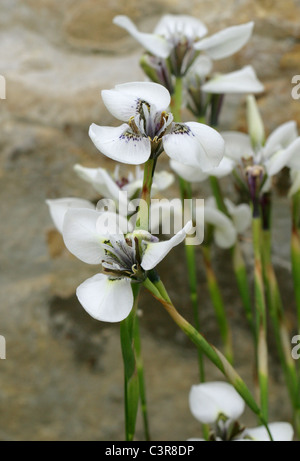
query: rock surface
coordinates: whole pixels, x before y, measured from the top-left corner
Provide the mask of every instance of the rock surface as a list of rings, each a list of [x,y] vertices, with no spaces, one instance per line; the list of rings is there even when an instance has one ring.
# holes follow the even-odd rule
[[[2,0],[0,20],[1,59],[0,72],[6,79],[7,89],[6,99],[0,101],[1,259],[1,331],[7,342],[7,360],[0,361],[0,409],[2,416],[0,435],[1,440],[123,440],[122,369],[118,325],[101,324],[88,317],[78,303],[74,293],[78,284],[95,273],[95,269],[75,260],[65,249],[60,235],[53,228],[44,199],[73,196],[97,199],[92,189],[74,176],[74,163],[114,168],[114,164],[96,151],[87,134],[90,123],[115,124],[101,102],[100,91],[122,82],[144,79],[138,64],[141,48],[123,31],[110,23],[116,14],[128,14],[143,31],[152,31],[160,16],[165,13],[192,14],[205,22],[212,33],[225,26],[255,20],[255,33],[250,43],[232,58],[218,64],[220,71],[230,71],[251,63],[267,89],[259,100],[267,131],[292,118],[300,123],[299,101],[291,99],[292,76],[299,73],[300,1],[279,1],[222,0],[218,2],[189,0],[184,3],[172,0],[154,1],[136,0],[105,2],[97,0],[23,0]],[[200,426],[190,413],[188,406],[188,393],[191,385],[197,382],[196,353],[159,305],[145,293],[141,302],[141,327],[148,393],[152,440],[182,440],[199,436]],[[217,252],[215,257],[217,271],[233,328],[238,370],[251,387],[253,380],[253,350],[230,267],[230,259]],[[294,312],[287,232],[289,225],[289,208],[287,199],[278,195],[275,211],[274,256],[290,324],[294,326]],[[161,266],[160,270],[172,297],[184,315],[191,319],[186,278],[182,279],[184,260],[183,248],[177,248]],[[270,332],[272,374],[270,396],[272,420],[290,420],[290,410]],[[207,337],[221,348],[218,332],[206,289],[201,257],[199,250],[199,289],[203,330]],[[244,98],[227,97],[222,124],[224,128],[246,129]],[[207,379],[220,379],[220,375],[208,364]],[[207,185],[196,187],[200,197],[206,197],[209,192]],[[138,419],[137,439],[143,439],[141,418]],[[247,411],[244,421],[255,425],[255,418]],[[247,241],[243,246],[251,266],[251,253]],[[227,193],[233,194],[231,183],[225,181],[223,186]],[[171,197],[178,193],[175,185],[168,193]],[[167,158],[160,164],[167,168]]]

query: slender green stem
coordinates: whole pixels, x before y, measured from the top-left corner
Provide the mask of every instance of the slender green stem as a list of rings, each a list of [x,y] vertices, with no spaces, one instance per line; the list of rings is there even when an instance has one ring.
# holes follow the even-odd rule
[[[136,224],[136,229],[147,230],[148,232],[149,226],[149,217],[150,209],[151,193],[153,178],[154,173],[156,165],[156,159],[151,158],[144,164],[144,172],[142,192],[141,197],[137,219]]]
[[[291,248],[292,276],[293,276],[294,290],[297,310],[298,326],[298,332],[300,335],[300,234],[299,230],[300,198],[300,191],[292,196],[292,225]]]
[[[241,248],[240,243],[237,239],[235,245],[231,248],[232,254],[233,267],[238,288],[242,301],[245,312],[246,317],[249,323],[254,339],[256,334],[255,331],[255,327],[252,310],[250,292],[246,267],[245,260]],[[230,216],[226,205],[223,196],[218,179],[213,176],[209,177],[211,189],[217,204],[218,209],[228,216],[230,219]]]
[[[193,316],[193,322],[195,327],[199,332],[200,328],[199,307],[199,301],[197,285],[197,274],[196,251],[196,247],[193,245],[185,245],[186,260],[188,272],[189,287],[191,304],[192,304]],[[192,194],[191,187],[190,183],[179,177],[179,182],[181,195],[182,205],[183,206],[185,198],[186,199],[192,200]],[[198,349],[198,363],[200,383],[205,381],[205,373],[204,366],[203,355],[200,349]],[[192,209],[191,214],[192,216]]]
[[[136,315],[134,325],[134,340],[136,363],[138,377],[140,397],[141,403],[141,407],[143,419],[144,431],[146,441],[150,441],[150,436],[147,405],[146,393],[146,389],[144,375],[144,368],[141,350],[141,342],[138,316]]]
[[[267,299],[270,315],[272,321],[278,353],[281,362],[294,410],[298,405],[298,378],[294,362],[291,356],[289,334],[285,319],[282,301],[276,276],[271,259],[271,233],[269,229],[264,229],[262,233],[262,240],[263,268]]]
[[[217,204],[218,209],[224,213],[225,215],[229,216],[229,214],[226,205],[224,201],[223,194],[222,194],[218,179],[214,176],[210,176],[209,178],[211,189]]]
[[[256,334],[255,323],[254,321],[252,307],[250,291],[248,280],[248,276],[244,257],[242,251],[241,246],[239,241],[237,240],[235,244],[231,250],[232,252],[233,267],[236,279],[239,292],[241,297],[245,312],[246,318],[249,324],[255,343],[256,341]]]
[[[209,359],[224,375],[235,388],[245,401],[249,407],[258,417],[267,430],[271,441],[272,437],[266,420],[247,386],[220,351],[212,345],[190,324],[180,315],[172,303],[161,280],[158,278],[154,284],[147,278],[143,284],[148,291],[161,303],[174,321],[196,346],[200,348]]]
[[[132,310],[128,317],[120,323],[120,333],[122,354],[124,366],[124,396],[125,418],[125,435],[126,441],[132,441],[134,438],[137,413],[138,409],[139,395],[139,382],[137,373],[134,340],[134,325],[137,307],[138,293],[134,293],[134,305]]]
[[[210,247],[206,245],[202,245],[202,252],[203,256],[206,275],[207,283],[210,295],[211,300],[214,308],[222,339],[224,346],[225,355],[227,359],[230,363],[233,363],[233,353],[232,336],[229,324],[227,318],[224,304],[220,289],[213,269],[211,255],[211,251]]]
[[[262,269],[261,244],[261,221],[260,217],[254,214],[252,221],[253,249],[254,251],[254,273],[255,295],[255,302],[257,325],[257,359],[258,375],[260,394],[261,407],[265,420],[268,420],[268,360],[267,339],[266,334],[267,330],[266,319],[266,311],[264,287],[264,283]]]

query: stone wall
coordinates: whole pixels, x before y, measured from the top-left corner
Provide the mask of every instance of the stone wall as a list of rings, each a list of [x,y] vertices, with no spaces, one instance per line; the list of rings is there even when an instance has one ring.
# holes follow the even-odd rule
[[[138,60],[142,49],[124,31],[111,24],[115,14],[128,14],[144,31],[151,31],[163,13],[191,14],[204,21],[212,33],[226,26],[254,20],[256,25],[253,40],[240,52],[218,65],[221,71],[230,71],[251,63],[267,89],[258,99],[268,131],[285,121],[295,119],[300,123],[300,102],[291,98],[291,77],[300,72],[300,1],[251,0],[188,0],[184,2],[175,0],[130,0],[126,2],[118,0],[2,0],[0,19],[0,72],[7,80],[7,100],[0,100],[1,262],[1,289],[0,332],[7,339],[7,361],[0,361],[0,439],[7,440],[119,440],[123,438],[122,386],[122,369],[117,325],[111,326],[94,321],[85,314],[74,296],[76,286],[96,270],[72,258],[64,248],[61,237],[53,228],[44,199],[66,196],[82,196],[89,199],[96,198],[92,189],[76,178],[72,170],[74,163],[113,168],[113,164],[97,152],[87,134],[90,123],[108,124],[114,122],[100,101],[100,90],[118,83],[143,79]],[[146,365],[152,433],[155,440],[181,440],[198,435],[199,425],[190,414],[187,402],[189,387],[197,381],[195,351],[171,323],[160,307],[146,295],[142,304],[141,324]],[[253,358],[249,337],[230,271],[219,264],[220,280],[235,333],[238,369],[248,382],[252,383],[252,371],[248,365]],[[179,247],[160,268],[172,295],[184,314],[189,317],[189,305],[185,282],[182,278],[183,250]],[[291,288],[288,258],[286,231],[288,208],[285,199],[278,199],[276,218],[278,243],[275,253],[286,299],[290,300]],[[282,405],[284,393],[277,369],[277,360],[272,348],[271,355],[274,371],[271,381],[272,419],[289,418],[289,405]],[[244,98],[227,98],[227,115],[222,121],[224,127],[243,129],[245,125]],[[219,339],[205,287],[199,254],[199,292],[203,294],[203,319],[206,334],[218,345]],[[211,380],[221,377],[208,365],[208,375]],[[143,438],[139,420],[138,437]],[[199,193],[204,194],[208,190],[200,188]],[[256,422],[249,413],[248,421]],[[292,300],[287,307],[293,309]]]

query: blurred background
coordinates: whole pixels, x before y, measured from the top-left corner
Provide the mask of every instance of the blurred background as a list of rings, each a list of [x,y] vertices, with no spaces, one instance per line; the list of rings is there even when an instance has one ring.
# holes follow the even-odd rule
[[[300,102],[291,98],[292,75],[300,73],[300,0],[250,0],[188,0],[184,1],[170,0],[112,0],[0,0],[0,72],[7,80],[6,100],[0,100],[0,143],[1,225],[0,332],[7,340],[7,359],[0,361],[0,440],[123,440],[124,434],[122,364],[119,339],[119,326],[100,323],[90,318],[80,306],[75,296],[75,287],[98,270],[73,258],[64,247],[61,236],[54,228],[45,203],[46,198],[79,197],[96,200],[97,196],[92,188],[75,175],[72,165],[99,166],[113,170],[115,165],[97,151],[88,136],[89,124],[116,124],[101,102],[100,91],[119,83],[144,79],[138,63],[142,48],[124,31],[111,23],[116,14],[126,14],[144,31],[152,31],[162,14],[188,14],[204,21],[211,34],[225,27],[253,20],[255,24],[254,34],[248,45],[232,57],[218,63],[218,69],[229,72],[251,63],[267,89],[258,100],[268,132],[291,118],[300,122]],[[154,440],[181,440],[200,436],[200,425],[189,412],[188,395],[191,385],[197,383],[197,366],[195,350],[173,324],[159,304],[143,293],[141,304],[142,345],[145,364],[151,435]],[[238,371],[251,387],[253,379],[253,349],[232,273],[229,257],[216,251],[215,258],[216,268],[233,329]],[[286,176],[282,175],[277,185],[275,217],[274,256],[289,320],[293,327],[294,309],[289,261],[289,204],[283,193],[286,189]],[[175,303],[182,314],[190,319],[190,313],[183,247],[179,247],[161,264],[160,273]],[[272,420],[289,420],[290,410],[279,367],[273,339],[270,334],[271,383],[270,400]],[[220,347],[219,335],[206,289],[201,257],[199,252],[199,289],[203,330],[208,339]],[[246,130],[244,97],[227,97],[221,122],[223,128]],[[195,189],[199,197],[206,198],[210,189],[204,183]],[[209,380],[222,378],[209,363],[206,371]],[[256,425],[255,418],[247,411],[243,422]],[[229,181],[224,181],[223,188],[232,197],[234,192]],[[137,440],[143,438],[141,418],[138,418]],[[166,194],[179,197],[176,183]],[[168,168],[167,158],[162,156],[158,168]],[[244,248],[251,266],[251,253],[245,240]]]

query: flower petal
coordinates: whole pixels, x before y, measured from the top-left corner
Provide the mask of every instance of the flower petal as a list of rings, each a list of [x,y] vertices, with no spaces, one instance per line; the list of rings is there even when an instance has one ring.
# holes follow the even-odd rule
[[[170,165],[172,169],[176,174],[184,179],[189,182],[201,182],[207,179],[208,178],[208,174],[203,172],[201,168],[193,166],[187,165],[186,165],[175,160],[170,160]]]
[[[225,157],[227,157],[238,163],[242,158],[248,159],[254,156],[254,153],[252,149],[250,138],[247,134],[235,131],[229,131],[225,132],[220,132],[225,142]]]
[[[277,174],[282,169],[287,166],[294,169],[300,169],[300,137],[298,137],[285,149],[280,150],[270,157],[268,159],[265,163],[266,169],[269,176],[273,176]]]
[[[294,432],[293,428],[290,423],[284,422],[276,422],[267,424],[272,435],[273,441],[292,441],[294,436]],[[260,426],[255,428],[250,429],[246,429],[242,436],[250,437],[253,441],[270,441],[269,434],[264,426]]]
[[[123,231],[129,232],[126,218],[111,212],[100,212],[95,210],[85,209],[69,209],[65,215],[63,230],[63,236],[65,244],[69,251],[79,259],[89,264],[98,264],[102,261],[104,252],[101,245],[110,235],[123,234]]]
[[[229,419],[236,420],[240,417],[244,410],[245,406],[244,401],[233,387],[233,386],[225,382],[208,382],[192,386],[189,396],[189,404],[191,412],[196,419],[205,424],[213,424],[217,420],[219,415],[222,414],[226,415]]]
[[[165,190],[171,186],[174,182],[175,178],[173,174],[168,172],[169,171],[161,171],[155,173],[153,179],[152,188],[154,191],[161,191]]]
[[[69,208],[84,208],[95,209],[95,206],[89,201],[84,199],[74,198],[62,198],[58,199],[49,199],[45,201],[49,207],[50,214],[57,229],[61,234],[63,230],[63,224],[65,215]]]
[[[138,165],[146,162],[150,156],[151,150],[151,144],[149,138],[133,135],[128,129],[128,125],[124,124],[118,127],[103,127],[92,124],[89,130],[89,135],[98,150],[108,157],[119,162],[129,164]]]
[[[201,80],[203,79],[211,73],[213,67],[213,63],[211,59],[207,56],[202,54],[198,56],[189,69],[187,75],[186,79],[188,83],[195,86],[195,85],[199,84],[199,79]]]
[[[74,169],[79,177],[93,185],[94,189],[100,194],[104,197],[113,199],[118,201],[120,189],[115,182],[110,174],[105,169],[101,168],[92,168],[84,167],[78,164],[74,164]]]
[[[158,111],[166,110],[170,104],[171,99],[169,91],[161,85],[153,82],[130,82],[127,83],[116,85],[114,89],[108,90],[103,90],[101,93],[104,104],[112,115],[118,119],[127,122],[129,121],[130,117],[135,116],[139,110],[141,101],[144,101],[151,105],[154,105]]]
[[[227,28],[213,35],[198,42],[194,44],[195,49],[205,51],[211,58],[216,60],[224,58],[230,56],[238,51],[247,43],[251,36],[254,25],[253,21],[248,23],[240,25]]]
[[[119,15],[113,19],[113,23],[123,28],[148,51],[154,55],[163,58],[167,58],[171,51],[172,47],[170,43],[164,38],[154,34],[144,33],[140,32],[131,20],[127,16],[123,15]]]
[[[245,67],[237,71],[226,74],[221,74],[214,77],[202,86],[202,91],[209,93],[217,94],[238,93],[259,93],[264,91],[264,87],[261,83],[257,78],[256,74],[252,66],[245,66]]]
[[[188,165],[199,167],[205,172],[219,165],[224,153],[224,141],[220,134],[215,130],[207,125],[195,122],[188,122],[184,124],[175,124],[172,132],[163,137],[163,144],[166,154],[172,159],[185,164]]]
[[[207,29],[203,22],[191,16],[185,15],[164,15],[157,25],[154,31],[155,34],[160,35],[167,38],[167,39],[180,40],[181,37],[185,37],[191,40],[195,40],[200,38],[207,34]]]
[[[168,254],[173,247],[181,243],[186,237],[192,227],[192,223],[190,220],[185,226],[185,227],[169,240],[156,243],[145,242],[145,248],[142,259],[141,265],[144,270],[150,270],[160,263],[164,257]]]
[[[292,185],[291,186],[288,194],[289,196],[290,197],[297,193],[300,189],[300,171],[292,170],[291,169],[290,173]]]
[[[264,155],[268,157],[275,152],[288,147],[298,136],[297,125],[295,121],[290,121],[281,125],[270,134],[265,143],[264,148]]]
[[[77,287],[76,294],[79,301],[89,315],[98,320],[108,322],[119,322],[125,319],[129,314],[133,305],[133,296],[130,279],[120,279],[112,280],[107,276],[103,274],[96,274]]]
[[[214,239],[217,245],[221,248],[231,248],[234,244],[236,242],[237,234],[236,230],[232,222],[225,214],[218,210],[205,204],[204,217],[205,215],[205,223],[209,224],[214,226]]]
[[[235,228],[238,233],[244,233],[249,227],[251,223],[252,216],[250,206],[247,204],[234,205],[229,199],[225,198],[224,200],[229,213],[231,215],[233,223]]]

